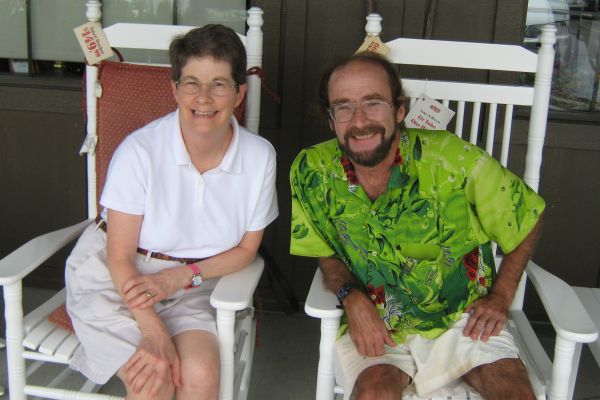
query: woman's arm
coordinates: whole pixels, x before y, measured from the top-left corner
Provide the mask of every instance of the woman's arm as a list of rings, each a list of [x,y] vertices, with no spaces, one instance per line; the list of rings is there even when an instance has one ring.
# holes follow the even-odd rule
[[[127,383],[136,392],[140,391],[146,384],[153,384],[151,392],[156,392],[171,372],[173,381],[176,386],[180,386],[179,360],[169,333],[152,307],[144,309],[129,309],[133,316],[139,325],[142,336],[142,340],[135,353],[125,365],[125,378]],[[123,213],[109,209],[108,214],[107,249],[108,267],[117,292],[124,298],[123,286],[125,282],[140,275],[135,264],[135,259],[143,216],[134,215]],[[153,380],[149,381],[150,376],[154,376]]]
[[[166,269],[156,274],[131,276],[123,286],[124,292],[124,299],[130,309],[145,309],[168,297],[178,290],[189,286],[192,280],[193,272],[187,265]],[[263,236],[264,230],[246,232],[238,245],[228,250],[197,263],[200,269],[203,279],[209,279],[232,273],[242,269],[249,265],[255,258]],[[149,298],[145,291],[150,291],[154,296]]]

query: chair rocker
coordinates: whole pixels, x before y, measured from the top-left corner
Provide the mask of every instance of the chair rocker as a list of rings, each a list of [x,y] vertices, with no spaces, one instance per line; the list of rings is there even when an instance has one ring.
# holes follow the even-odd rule
[[[170,67],[130,64],[108,61],[96,66],[86,66],[86,108],[87,136],[82,150],[87,153],[88,189],[88,219],[71,226],[36,237],[0,260],[0,283],[3,287],[5,308],[9,395],[12,400],[22,400],[30,396],[54,399],[122,399],[122,397],[99,393],[100,387],[67,366],[79,344],[77,337],[67,328],[57,326],[48,319],[65,302],[65,288],[24,318],[22,303],[22,280],[52,255],[78,237],[98,213],[97,199],[101,192],[110,159],[114,150],[128,133],[177,108],[170,90]],[[258,256],[247,268],[221,278],[210,299],[211,305],[217,309],[217,325],[221,362],[220,399],[246,399],[251,371],[254,346],[255,322],[253,318],[253,295],[263,270],[264,261]],[[174,35],[186,32],[193,27],[137,24],[116,24],[104,29],[112,47],[166,50]],[[263,39],[262,33],[263,11],[253,6],[248,12],[248,30],[245,36],[239,35],[247,48],[247,68],[261,68]],[[248,75],[243,125],[253,132],[258,132],[261,83],[257,75]],[[87,18],[92,22],[101,21],[100,1],[87,1]],[[140,85],[145,91],[139,92]]]
[[[492,155],[498,153],[501,164],[507,166],[514,106],[530,108],[524,179],[534,190],[538,189],[547,117],[554,56],[555,30],[554,26],[545,26],[543,30],[540,49],[536,54],[520,46],[399,38],[386,43],[390,50],[387,57],[396,64],[474,69],[478,70],[522,72],[535,75],[534,86],[522,86],[409,79],[403,79],[404,88],[412,104],[423,93],[441,102],[455,111],[455,133],[462,138],[464,123],[471,109],[469,141],[476,144],[480,132],[485,132],[485,150]],[[597,340],[597,330],[571,287],[533,262],[529,263],[510,310],[508,328],[515,338],[538,399],[571,399],[577,371],[576,364],[582,344]],[[316,396],[318,400],[333,399],[344,392],[336,383],[333,368],[334,344],[343,311],[335,307],[339,302],[333,293],[325,289],[321,272],[317,268],[305,305],[307,315],[321,319],[321,334]],[[522,309],[527,275],[538,293],[556,333],[553,362],[547,356]],[[450,389],[431,399],[482,399],[466,382]],[[381,31],[381,17],[375,13],[367,17],[366,31],[368,36],[378,36]],[[405,399],[419,399],[410,385],[403,395]],[[503,111],[502,121],[498,124],[495,116]],[[499,151],[494,152],[495,141],[500,143]],[[500,126],[501,134],[496,136],[496,126]]]

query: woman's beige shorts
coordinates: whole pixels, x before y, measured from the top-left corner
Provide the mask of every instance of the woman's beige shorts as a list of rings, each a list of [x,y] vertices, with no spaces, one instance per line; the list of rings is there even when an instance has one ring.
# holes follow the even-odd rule
[[[72,358],[71,367],[80,371],[92,381],[103,384],[123,366],[134,353],[141,339],[140,331],[136,322],[116,291],[107,266],[106,251],[106,233],[92,225],[82,235],[68,259],[66,268],[67,308],[73,323],[74,329],[81,344]],[[200,287],[188,290],[179,290],[170,297],[156,304],[154,308],[172,336],[185,331],[194,330],[202,330],[216,333],[215,311],[208,302],[217,280],[210,279],[203,282]],[[147,259],[138,253],[137,260],[137,267],[141,274],[151,274],[183,264],[173,261],[165,261],[151,258]]]
[[[344,400],[348,399],[361,372],[374,365],[383,364],[392,364],[413,378],[414,388],[419,397],[428,397],[445,386],[449,385],[456,386],[456,380],[475,367],[506,358],[518,358],[518,352],[511,334],[505,329],[497,336],[490,337],[487,342],[475,341],[463,335],[463,331],[470,314],[463,314],[461,319],[454,324],[451,328],[439,337],[432,340],[426,339],[419,335],[410,335],[405,343],[393,347],[385,346],[386,353],[382,356],[374,357],[364,357],[358,353],[348,333],[337,340],[334,358],[334,369],[337,381],[344,389],[345,393]]]

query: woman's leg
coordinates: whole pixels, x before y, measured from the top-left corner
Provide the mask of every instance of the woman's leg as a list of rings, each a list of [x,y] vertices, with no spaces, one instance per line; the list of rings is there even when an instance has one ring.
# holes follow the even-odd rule
[[[205,331],[193,330],[183,332],[174,336],[173,340],[177,349],[181,364],[181,387],[175,388],[177,400],[215,400],[218,398],[220,377],[220,364],[218,338],[212,333]]]

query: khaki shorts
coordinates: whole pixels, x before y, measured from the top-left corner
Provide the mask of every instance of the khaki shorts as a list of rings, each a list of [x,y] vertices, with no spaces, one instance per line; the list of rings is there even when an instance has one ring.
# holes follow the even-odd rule
[[[487,342],[475,341],[463,335],[463,331],[470,314],[463,314],[460,320],[438,338],[431,340],[418,335],[410,335],[405,343],[393,347],[385,346],[385,352],[383,356],[371,357],[361,356],[357,351],[348,333],[337,340],[334,358],[334,369],[337,381],[343,388],[345,392],[344,400],[349,399],[357,379],[361,372],[372,366],[380,364],[392,364],[413,378],[414,389],[419,397],[426,397],[436,395],[447,395],[447,392],[437,393],[448,385],[457,387],[457,380],[470,370],[481,365],[491,363],[504,358],[518,358],[518,351],[511,334],[505,329],[497,336],[490,337]]]
[[[88,378],[96,383],[103,384],[134,354],[142,338],[138,325],[116,290],[107,266],[106,247],[106,233],[92,225],[85,230],[68,259],[66,265],[67,307],[74,329],[81,344],[73,355],[70,366],[81,372]],[[215,309],[210,305],[210,296],[218,279],[207,279],[200,287],[188,290],[179,290],[170,297],[155,304],[154,308],[172,337],[184,331],[197,330],[207,331],[216,335]],[[150,258],[137,254],[136,265],[141,274],[150,274],[181,265],[181,263]]]

